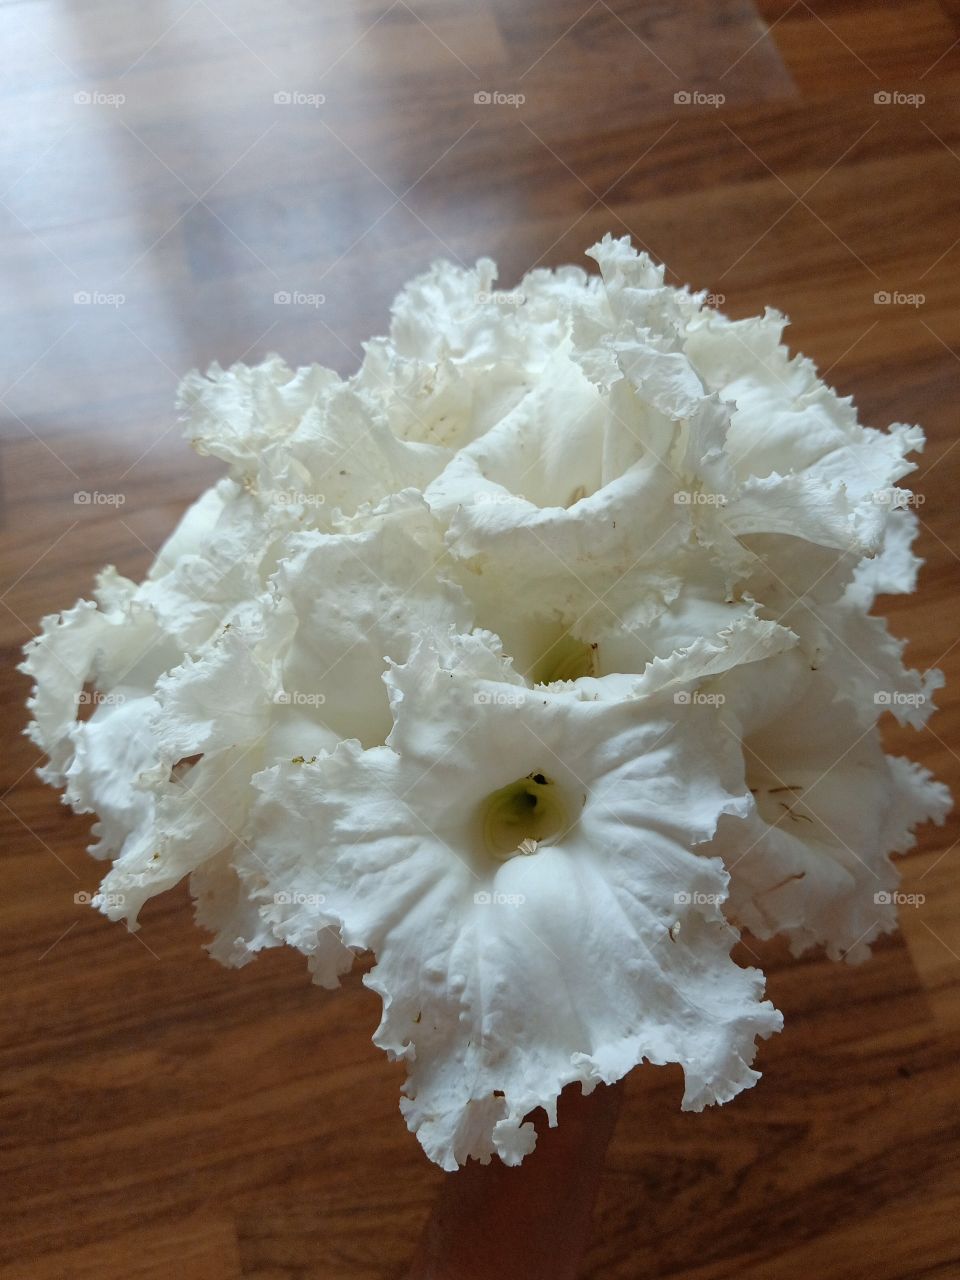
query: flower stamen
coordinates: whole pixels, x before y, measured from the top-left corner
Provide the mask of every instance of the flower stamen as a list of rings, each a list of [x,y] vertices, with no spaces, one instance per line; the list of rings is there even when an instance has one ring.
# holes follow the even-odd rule
[[[556,784],[541,772],[534,772],[491,794],[483,803],[482,833],[486,852],[499,861],[506,861],[517,855],[533,855],[542,846],[556,840],[568,827],[566,810]]]

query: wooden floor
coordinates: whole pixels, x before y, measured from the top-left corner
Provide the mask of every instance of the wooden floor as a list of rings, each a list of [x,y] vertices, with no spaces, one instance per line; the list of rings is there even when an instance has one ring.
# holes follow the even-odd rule
[[[138,576],[188,500],[216,473],[181,443],[171,407],[177,376],[193,365],[280,353],[350,371],[401,281],[437,256],[498,258],[505,288],[532,264],[575,261],[603,231],[629,232],[669,266],[669,278],[720,292],[735,316],[772,304],[793,316],[792,341],[858,401],[866,422],[921,421],[931,440],[921,469],[924,575],[921,597],[895,608],[915,665],[941,664],[951,680],[930,730],[889,735],[960,791],[960,518],[960,3],[956,0],[684,0],[674,4],[625,0],[393,0],[171,0],[167,2],[8,0],[0,5],[4,68],[0,122],[0,311],[2,522],[0,639],[9,671],[41,615],[71,604],[104,561]],[[441,1178],[406,1131],[396,1110],[401,1072],[368,1043],[378,1004],[354,975],[337,996],[311,988],[297,956],[271,953],[241,973],[223,971],[203,954],[183,891],[150,905],[136,937],[74,902],[97,881],[84,849],[88,827],[34,780],[35,753],[22,738],[24,679],[4,676],[0,1102],[0,1280],[285,1280],[308,1277],[383,1280],[401,1275]],[[866,968],[854,970],[756,945],[787,1029],[761,1049],[762,1084],[721,1111],[681,1116],[677,1072],[636,1071],[610,1153],[586,1275],[594,1280],[956,1279],[960,1274],[960,875],[955,817],[908,858],[905,888],[926,897]],[[80,490],[123,493],[122,508],[73,503]],[[876,291],[923,294],[920,306],[875,304]],[[479,91],[524,95],[522,106],[475,104]],[[274,304],[277,291],[324,295],[321,305]],[[725,96],[722,104],[674,102],[693,93]]]

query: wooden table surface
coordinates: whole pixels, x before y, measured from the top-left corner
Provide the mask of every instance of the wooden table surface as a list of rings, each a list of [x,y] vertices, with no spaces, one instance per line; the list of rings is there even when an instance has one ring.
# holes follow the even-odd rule
[[[72,604],[105,561],[139,576],[184,506],[218,471],[181,442],[171,406],[177,377],[191,366],[281,354],[352,370],[362,339],[385,328],[388,302],[403,280],[438,256],[498,258],[505,288],[528,266],[576,261],[604,231],[627,232],[669,266],[669,280],[712,289],[738,317],[771,303],[793,317],[792,338],[875,425],[919,420],[930,438],[920,471],[923,590],[891,610],[915,666],[942,665],[951,679],[930,729],[890,732],[890,745],[921,760],[959,790],[960,611],[957,604],[960,375],[960,6],[957,0],[684,0],[643,4],[622,0],[354,0],[173,0],[162,2],[8,0],[0,5],[4,65],[0,218],[3,507],[0,628],[5,659],[0,1018],[0,1280],[217,1280],[310,1277],[380,1280],[400,1275],[443,1176],[426,1161],[396,1110],[402,1071],[369,1044],[378,1002],[354,974],[337,995],[311,988],[299,957],[272,951],[238,974],[206,957],[183,889],[150,904],[135,937],[74,900],[97,885],[96,867],[84,852],[90,820],[73,817],[33,775],[37,754],[21,736],[26,681],[12,667],[41,615]],[[677,1070],[635,1071],[609,1157],[585,1276],[845,1280],[960,1276],[960,889],[954,817],[905,861],[905,888],[925,899],[860,970],[754,943],[787,1029],[761,1048],[762,1084],[723,1109],[680,1115]],[[81,490],[123,494],[121,507],[74,503]],[[524,95],[521,106],[474,103],[477,91]],[[877,305],[879,290],[923,295],[919,305]],[[274,303],[278,291],[324,295],[323,305]],[[675,94],[724,96],[677,103]]]

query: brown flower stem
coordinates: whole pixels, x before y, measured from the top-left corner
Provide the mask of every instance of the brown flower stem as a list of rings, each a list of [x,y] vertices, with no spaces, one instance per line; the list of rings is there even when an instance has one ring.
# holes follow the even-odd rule
[[[622,1101],[622,1085],[598,1087],[587,1098],[573,1085],[559,1098],[559,1127],[550,1130],[541,1111],[536,1113],[537,1147],[518,1168],[508,1168],[495,1158],[486,1167],[472,1160],[459,1172],[447,1174],[406,1280],[575,1280],[589,1239],[591,1220],[606,1152]]]

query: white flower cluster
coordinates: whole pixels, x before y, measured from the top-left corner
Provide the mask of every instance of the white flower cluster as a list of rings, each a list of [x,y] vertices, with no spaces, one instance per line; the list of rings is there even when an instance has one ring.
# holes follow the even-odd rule
[[[50,757],[43,774],[77,811],[97,813],[95,856],[112,861],[95,904],[134,927],[142,903],[188,876],[215,957],[234,966],[280,941],[304,951],[317,982],[332,988],[360,951],[376,955],[366,981],[384,1000],[375,1042],[410,1067],[401,1108],[431,1159],[451,1170],[471,1156],[517,1164],[535,1143],[530,1111],[543,1106],[553,1123],[562,1087],[616,1081],[641,1061],[682,1064],[687,1109],[727,1100],[755,1082],[755,1043],[781,1026],[759,973],[730,959],[738,927],[856,959],[897,922],[893,854],[909,848],[918,822],[944,819],[950,798],[922,767],[883,754],[876,721],[885,712],[920,727],[941,678],[904,669],[900,644],[870,611],[877,595],[915,588],[914,515],[897,483],[924,440],[918,427],[866,428],[804,358],[788,356],[778,313],[735,322],[663,281],[662,267],[609,236],[591,251],[602,272],[533,270],[517,288],[523,305],[498,306],[493,263],[435,266],[396,299],[389,336],[369,343],[359,372],[346,380],[319,366],[290,371],[279,359],[187,377],[181,395],[191,442],[228,463],[229,475],[191,507],[140,585],[105,569],[91,600],[45,622],[23,665],[34,680],[32,737]]]

